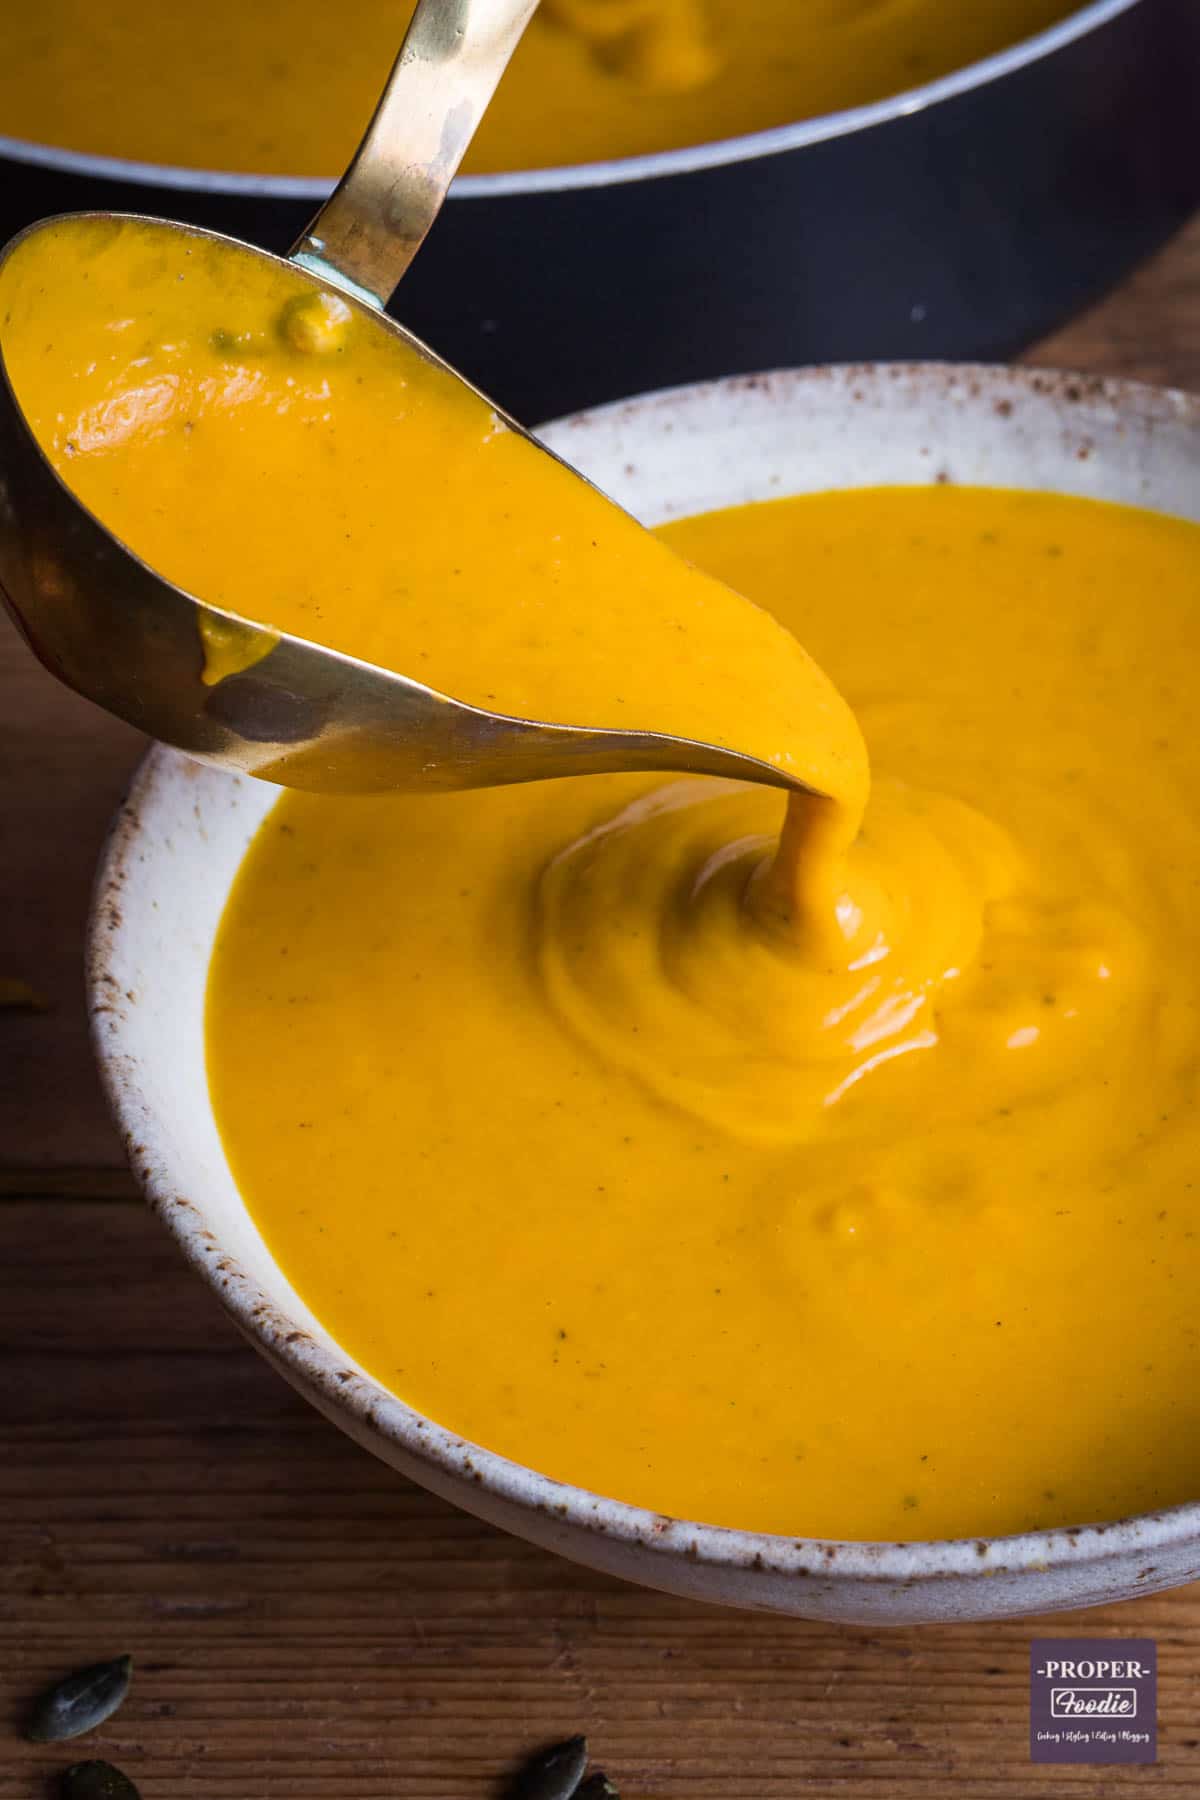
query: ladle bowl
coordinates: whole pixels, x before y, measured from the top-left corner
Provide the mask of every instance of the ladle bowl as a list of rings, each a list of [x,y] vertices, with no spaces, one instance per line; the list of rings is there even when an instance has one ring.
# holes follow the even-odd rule
[[[214,684],[205,680],[204,625],[254,633],[257,626],[188,593],[151,568],[83,505],[49,463],[24,412],[6,364],[0,332],[0,590],[25,637],[46,668],[83,695],[161,741],[215,765],[292,786],[353,793],[474,787],[613,770],[677,770],[747,779],[794,790],[804,784],[774,765],[739,752],[662,733],[519,718],[466,704],[419,681],[291,635],[273,632],[253,665]],[[221,234],[156,219],[154,226],[290,267],[297,285],[335,291],[378,331],[389,332],[434,362],[438,358],[382,310],[422,243],[537,0],[422,0],[360,147],[341,182],[285,260]],[[27,228],[2,253],[0,272],[30,235],[60,226],[52,219]]]

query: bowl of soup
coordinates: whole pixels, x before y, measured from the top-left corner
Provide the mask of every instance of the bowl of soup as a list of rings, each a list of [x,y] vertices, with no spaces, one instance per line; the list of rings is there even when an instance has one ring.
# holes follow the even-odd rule
[[[1096,297],[1180,225],[1200,198],[1190,124],[1200,100],[1200,19],[1186,0],[772,0],[544,0],[513,61],[438,224],[395,299],[397,316],[522,418],[544,417],[649,388],[811,361],[1006,357]],[[123,0],[99,9],[75,0],[51,0],[6,21],[0,75],[0,236],[52,212],[95,208],[160,213],[286,250],[330,188],[372,108],[404,19],[381,0],[357,0],[343,12],[306,0],[286,14],[229,0],[183,0],[170,8]]]
[[[97,1054],[131,1162],[152,1206],[249,1339],[323,1414],[398,1471],[501,1527],[603,1571],[691,1597],[812,1617],[882,1624],[981,1618],[1088,1605],[1174,1585],[1200,1574],[1200,1204],[1194,1189],[1200,964],[1190,923],[1200,855],[1200,759],[1191,725],[1200,545],[1200,406],[1178,393],[1004,368],[894,365],[811,369],[661,392],[555,423],[544,438],[699,567],[747,595],[802,641],[851,708],[869,752],[872,788],[853,883],[833,906],[849,960],[730,934],[730,897],[779,824],[778,793],[702,779],[611,775],[466,793],[363,799],[289,793],[153,749],[115,820],[94,895],[89,981]],[[658,648],[647,676],[668,694],[690,651]]]

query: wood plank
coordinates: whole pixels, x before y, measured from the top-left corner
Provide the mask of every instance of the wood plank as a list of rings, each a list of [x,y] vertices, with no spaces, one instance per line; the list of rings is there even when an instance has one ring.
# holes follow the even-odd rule
[[[122,1154],[103,1104],[90,1053],[82,990],[82,944],[93,870],[111,816],[140,747],[139,735],[65,689],[36,663],[0,607],[0,980],[23,982],[45,1001],[46,1011],[0,1010],[0,1172],[18,1175],[68,1166],[122,1168]]]
[[[536,1742],[585,1728],[629,1800],[778,1800],[796,1795],[1024,1800],[1028,1792],[1026,1669],[1032,1622],[884,1632],[742,1615],[659,1596],[575,1567],[472,1520],[389,1472],[311,1411],[245,1346],[154,1221],[137,1205],[31,1201],[0,1205],[1,1432],[11,1452],[0,1464],[0,1716],[15,1721],[38,1687],[83,1660],[131,1650],[139,1664],[130,1702],[84,1747],[127,1768],[150,1800],[326,1800],[487,1800],[506,1761]],[[1157,1770],[1037,1770],[1038,1793],[1113,1796],[1151,1780],[1157,1793],[1182,1800],[1200,1779],[1200,1587],[1087,1615],[1089,1632],[1155,1635],[1162,1669],[1162,1760]],[[31,1800],[74,1751],[7,1744],[0,1760],[0,1800]],[[1077,1631],[1080,1620],[1061,1616],[1035,1629]]]
[[[1112,295],[1076,321],[1043,341],[1022,360],[1044,367],[1092,371],[1200,392],[1200,217]]]

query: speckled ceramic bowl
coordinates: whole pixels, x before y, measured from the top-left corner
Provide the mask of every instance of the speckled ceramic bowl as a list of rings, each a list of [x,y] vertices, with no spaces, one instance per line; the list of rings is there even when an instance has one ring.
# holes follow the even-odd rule
[[[406,1475],[500,1526],[602,1570],[666,1590],[728,1604],[852,1622],[901,1623],[1005,1616],[1087,1605],[1181,1583],[1200,1575],[1200,1502],[1119,1522],[990,1540],[898,1544],[814,1541],[715,1528],[648,1512],[550,1479],[449,1434],[370,1378],[324,1329],[284,1278],[242,1202],[223,1154],[206,1087],[202,1023],[207,964],[219,918],[240,859],[276,795],[268,785],[220,774],[160,748],[145,759],[116,820],[98,877],[91,929],[89,979],[97,1054],[131,1162],[155,1210],[246,1335],[295,1387],[352,1437]],[[927,365],[816,369],[661,393],[555,424],[546,438],[648,522],[731,504],[826,487],[954,481],[1051,489],[1141,504],[1200,519],[1200,402],[1131,385],[1011,370]]]

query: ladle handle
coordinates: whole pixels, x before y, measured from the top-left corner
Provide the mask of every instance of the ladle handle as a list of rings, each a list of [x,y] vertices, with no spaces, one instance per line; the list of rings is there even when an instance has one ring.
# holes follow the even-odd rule
[[[509,59],[535,9],[538,0],[420,0],[372,120],[345,175],[291,252],[291,259],[378,306],[384,307],[426,236]]]

